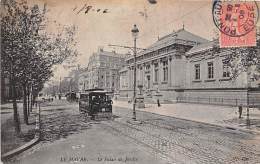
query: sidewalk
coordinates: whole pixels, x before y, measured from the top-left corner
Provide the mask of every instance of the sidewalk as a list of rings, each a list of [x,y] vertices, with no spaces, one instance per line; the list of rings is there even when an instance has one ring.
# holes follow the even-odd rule
[[[155,104],[145,104],[145,108],[137,108],[137,110],[142,111],[168,116],[200,122],[212,124],[221,126],[233,129],[239,129],[248,130],[260,133],[260,110],[255,108],[251,108],[249,113],[250,113],[250,125],[249,129],[246,125],[246,108],[243,109],[242,117],[240,120],[238,117],[238,108],[236,107],[223,106],[209,105],[194,104],[182,103],[178,103],[174,104],[163,104],[159,107]],[[114,101],[114,106],[122,107],[132,109],[133,103],[129,104],[128,102],[124,101]]]
[[[25,125],[23,118],[22,105],[20,102],[18,105],[19,119],[20,117],[21,132],[20,134],[16,134],[14,126],[13,115],[13,110],[12,105],[13,104],[10,103],[6,104],[2,104],[1,107],[1,156],[14,150],[21,147],[29,142],[34,138],[35,132],[35,126],[36,114],[34,111],[30,113],[29,120],[29,125]]]

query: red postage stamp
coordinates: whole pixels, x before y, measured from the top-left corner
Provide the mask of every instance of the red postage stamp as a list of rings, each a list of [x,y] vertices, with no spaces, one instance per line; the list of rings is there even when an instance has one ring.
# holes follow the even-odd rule
[[[256,46],[256,24],[258,19],[259,13],[258,7],[256,2],[252,1],[215,1],[213,5],[212,13],[214,22],[217,27],[220,31],[219,41],[220,43],[220,47],[237,47]]]

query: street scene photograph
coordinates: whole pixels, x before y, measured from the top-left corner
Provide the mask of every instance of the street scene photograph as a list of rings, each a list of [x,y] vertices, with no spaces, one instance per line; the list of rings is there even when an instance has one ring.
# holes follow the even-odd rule
[[[212,0],[0,0],[1,10],[1,163],[6,164],[260,164],[260,5],[259,1],[246,1],[234,0],[230,1]]]

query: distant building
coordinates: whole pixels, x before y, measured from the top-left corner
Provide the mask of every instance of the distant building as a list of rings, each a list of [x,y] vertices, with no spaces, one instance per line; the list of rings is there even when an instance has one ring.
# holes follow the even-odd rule
[[[79,88],[78,87],[79,76],[82,71],[83,73],[82,67],[81,69],[78,65],[77,68],[70,71],[68,75],[69,79],[67,79],[68,81],[69,89],[70,91],[74,91],[78,92]]]
[[[1,103],[5,103],[11,101],[12,97],[13,97],[12,93],[12,89],[10,79],[10,77],[6,75],[6,76],[3,74],[1,74]],[[16,82],[16,86],[15,88],[16,92],[15,96],[16,94],[16,99],[20,99],[22,97],[22,93],[21,86],[19,86]]]
[[[6,101],[11,99],[12,94],[11,93],[10,83],[8,82],[10,82],[9,78],[5,77],[2,75],[1,76],[1,103],[7,102]]]
[[[79,86],[83,92],[84,89],[100,88],[110,91],[118,91],[119,89],[119,69],[121,69],[125,64],[125,54],[121,54],[117,53],[114,51],[111,52],[105,51],[101,48],[99,48],[98,52],[94,53],[93,54],[89,59],[87,70],[80,74],[79,82]]]
[[[145,101],[156,101],[158,98],[165,102],[189,102],[204,103],[227,104],[231,104],[236,105],[240,103],[245,104],[247,103],[248,86],[250,85],[250,88],[257,88],[257,84],[255,82],[249,83],[245,74],[241,74],[237,79],[231,81],[230,74],[230,69],[227,65],[227,59],[228,52],[225,48],[218,53],[213,53],[214,45],[218,46],[218,43],[214,44],[214,43],[189,32],[183,28],[177,31],[163,37],[143,51],[137,54],[136,62],[137,66],[136,76],[137,82],[137,86],[143,86]],[[120,98],[132,98],[133,94],[134,68],[134,58],[131,56],[126,59],[126,66],[120,70]],[[251,89],[253,94],[260,94],[260,91],[252,91],[258,89]]]
[[[85,91],[83,90],[88,89],[89,83],[88,79],[89,81],[88,74],[89,76],[88,69],[87,68],[83,70],[79,75],[78,83],[78,87],[79,91]]]

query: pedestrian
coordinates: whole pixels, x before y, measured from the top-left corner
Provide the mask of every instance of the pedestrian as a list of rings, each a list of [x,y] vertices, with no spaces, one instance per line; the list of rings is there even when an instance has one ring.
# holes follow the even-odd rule
[[[243,108],[242,110],[242,106],[241,104],[238,108],[239,116],[239,118],[241,118],[242,112]]]
[[[160,102],[158,98],[157,101],[158,107],[160,107],[160,105],[161,107]]]

